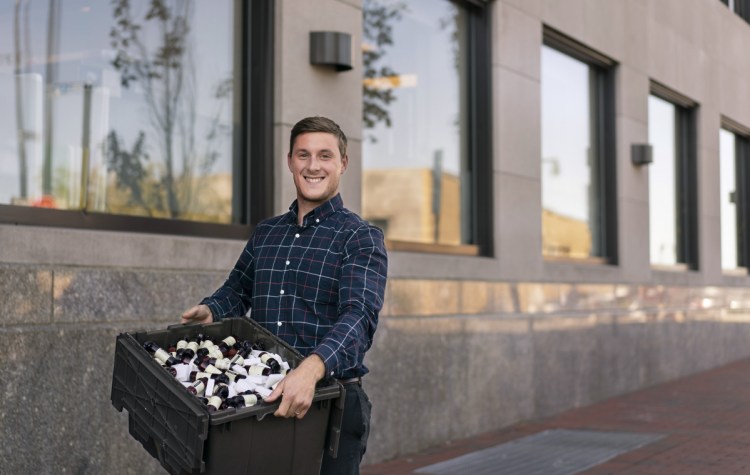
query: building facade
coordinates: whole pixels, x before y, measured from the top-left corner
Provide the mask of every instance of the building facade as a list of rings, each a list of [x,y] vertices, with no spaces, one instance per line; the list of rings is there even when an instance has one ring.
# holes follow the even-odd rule
[[[341,184],[345,205],[385,230],[389,255],[389,281],[365,383],[375,407],[365,463],[376,462],[667,381],[750,355],[750,165],[750,26],[746,1],[692,0],[277,0],[72,2],[21,0],[0,6],[0,195],[0,284],[6,303],[0,326],[5,403],[0,410],[0,472],[161,473],[161,468],[128,433],[127,414],[117,413],[109,401],[115,338],[119,332],[163,328],[222,283],[257,221],[285,211],[296,195],[285,163],[291,126],[302,117],[319,114],[335,119],[349,136],[349,165]],[[314,32],[342,33],[336,46],[317,45]]]

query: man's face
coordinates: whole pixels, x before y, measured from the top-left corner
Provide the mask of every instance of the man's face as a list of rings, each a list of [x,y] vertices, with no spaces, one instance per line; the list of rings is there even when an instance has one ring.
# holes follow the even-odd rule
[[[337,138],[332,134],[321,132],[311,132],[302,134],[296,137],[293,148],[288,158],[288,163],[297,191],[298,205],[306,207],[310,204],[314,208],[334,197],[338,191],[340,178],[346,169],[348,162],[348,157],[342,157],[339,150]]]

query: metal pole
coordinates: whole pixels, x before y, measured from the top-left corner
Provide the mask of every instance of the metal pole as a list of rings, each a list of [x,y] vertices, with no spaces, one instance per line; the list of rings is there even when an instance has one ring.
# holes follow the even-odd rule
[[[80,202],[80,209],[86,212],[88,201],[89,164],[90,152],[90,139],[91,117],[91,108],[92,84],[85,84],[83,90],[83,113],[82,136],[82,152]]]
[[[434,217],[434,242],[439,244],[439,233],[441,209],[442,181],[443,169],[443,153],[442,149],[439,149],[434,152],[433,177],[432,209]]]

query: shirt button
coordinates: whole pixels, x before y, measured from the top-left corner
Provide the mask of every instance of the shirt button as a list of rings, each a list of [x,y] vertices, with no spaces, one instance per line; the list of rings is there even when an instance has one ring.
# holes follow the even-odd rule
[[[318,223],[321,221],[318,219],[315,220],[317,224]]]
[[[288,259],[285,264],[288,266],[290,263],[290,262]]]
[[[295,238],[299,238],[301,236],[298,234],[299,233],[295,234]]]
[[[282,326],[282,322],[280,321],[278,321],[277,324],[277,326],[280,326],[278,327]]]
[[[282,295],[286,292],[283,290],[284,289],[280,290],[280,294],[282,294]]]

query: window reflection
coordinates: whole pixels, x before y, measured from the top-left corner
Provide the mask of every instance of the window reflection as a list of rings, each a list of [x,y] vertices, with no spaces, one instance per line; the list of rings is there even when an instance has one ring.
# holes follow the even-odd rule
[[[0,114],[0,203],[217,222],[230,222],[232,218],[233,47],[234,2],[227,0],[212,1],[120,0],[109,2],[38,2],[26,0],[0,11],[0,107],[9,113]]]
[[[649,141],[653,148],[653,162],[649,166],[649,203],[650,249],[651,263],[659,265],[673,265],[678,263],[677,252],[677,188],[676,175],[677,171],[676,140],[676,107],[671,103],[652,95],[649,99],[648,106],[648,131]]]
[[[721,128],[720,133],[720,202],[721,224],[721,261],[723,269],[734,269],[738,268],[737,211],[736,168],[735,161],[736,153],[735,134]]]
[[[366,219],[382,227],[388,240],[456,245],[472,242],[471,229],[466,121],[466,11],[449,1],[421,0],[405,2],[385,0],[365,0],[363,4],[364,18],[363,52],[364,68],[363,214]]]
[[[594,73],[589,65],[547,46],[542,46],[542,203],[543,209],[542,220],[543,254],[547,256],[562,256],[580,258],[595,255],[593,236],[598,236],[601,224],[596,214],[599,198],[597,190],[595,146],[592,132],[595,119],[591,102]]]

